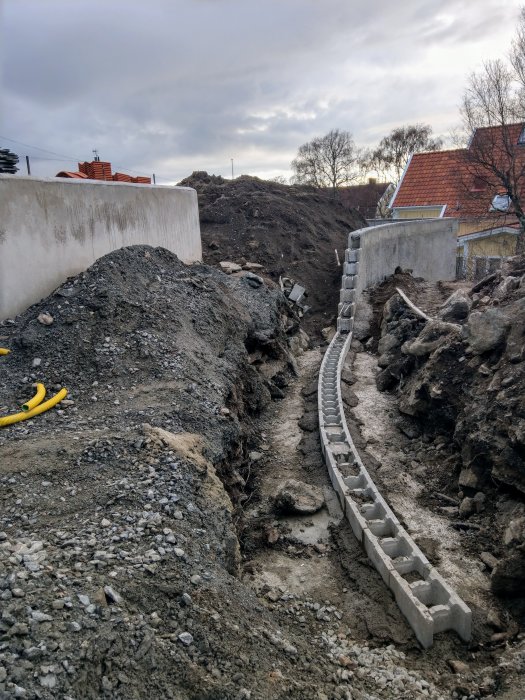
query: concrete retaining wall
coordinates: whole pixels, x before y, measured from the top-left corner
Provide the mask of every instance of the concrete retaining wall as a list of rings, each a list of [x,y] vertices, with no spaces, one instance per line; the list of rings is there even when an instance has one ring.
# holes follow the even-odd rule
[[[154,186],[92,181],[88,182],[57,178],[41,179],[0,174],[0,320],[15,315],[48,294],[68,277],[84,270],[100,257],[123,246],[142,244],[167,248],[185,262],[199,261],[202,256],[197,197],[196,192],[189,188]]]
[[[362,271],[357,281],[356,289],[358,294],[365,289],[380,282],[393,273],[397,266],[407,269],[412,269],[414,275],[422,277],[429,281],[448,280],[455,280],[458,221],[454,219],[441,218],[424,221],[393,222],[360,230],[350,235],[350,247],[352,238],[360,238],[360,259]]]
[[[368,280],[381,281],[375,278],[377,267],[367,271],[365,261],[372,258],[374,237],[369,239],[369,257],[365,256],[362,247],[368,236],[368,230],[364,229],[351,235],[349,241],[350,247],[346,252],[339,309],[338,330],[325,355],[321,367],[318,389],[319,420],[322,449],[332,484],[339,498],[343,510],[355,535],[383,580],[392,592],[400,609],[424,648],[432,647],[434,634],[453,629],[467,642],[471,636],[471,611],[437,572],[403,527],[376,487],[358,454],[347,427],[341,393],[341,373],[351,343],[357,292],[367,288]],[[400,251],[402,247],[394,243],[391,230],[387,237],[391,252]],[[391,257],[390,262],[391,272],[401,263],[399,258]],[[428,260],[419,262],[419,270],[430,264]],[[449,232],[445,230],[442,234],[447,241]],[[384,236],[377,236],[376,241],[385,241]]]

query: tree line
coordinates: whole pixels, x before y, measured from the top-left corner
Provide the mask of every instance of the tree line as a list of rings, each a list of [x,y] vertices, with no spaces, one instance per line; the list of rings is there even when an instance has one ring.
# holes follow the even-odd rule
[[[339,188],[362,179],[366,173],[373,173],[385,180],[398,181],[405,167],[411,153],[439,149],[444,145],[441,139],[432,137],[432,126],[424,124],[402,126],[394,129],[380,141],[376,149],[361,149],[357,147],[350,132],[337,129],[333,129],[324,136],[316,138],[300,147],[296,158],[292,161],[291,166],[293,172],[292,183],[310,185],[321,188],[331,188],[334,192]]]

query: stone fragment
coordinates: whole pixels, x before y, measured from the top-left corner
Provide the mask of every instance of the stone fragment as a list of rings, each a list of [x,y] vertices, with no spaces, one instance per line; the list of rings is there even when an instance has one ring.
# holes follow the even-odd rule
[[[50,673],[39,677],[39,681],[41,686],[46,688],[51,689],[55,688],[57,681],[57,677],[54,673]]]
[[[321,333],[324,339],[329,343],[331,342],[336,333],[336,329],[332,326],[329,326],[322,329]]]
[[[316,512],[321,509],[324,504],[324,497],[321,490],[316,487],[294,479],[289,479],[279,487],[274,498],[274,506],[278,511],[301,514],[311,514]]]
[[[184,632],[178,635],[178,639],[186,646],[192,645],[193,641],[193,637],[190,633],[186,632]]]
[[[219,265],[223,271],[227,274],[232,274],[233,272],[237,272],[242,270],[241,266],[233,262],[229,261],[220,261]]]
[[[458,322],[466,319],[470,311],[472,303],[470,298],[465,291],[458,289],[444,302],[439,313],[439,317],[444,321]]]
[[[510,321],[501,309],[494,307],[482,312],[475,311],[470,314],[467,325],[467,338],[470,349],[473,354],[481,354],[495,349],[503,345]]]
[[[244,278],[249,285],[254,288],[258,288],[263,285],[263,279],[259,276],[251,272],[247,272],[244,276]]]
[[[449,659],[447,662],[454,674],[465,674],[469,672],[469,668],[468,664],[459,660],[453,659]]]
[[[300,285],[296,283],[293,287],[288,297],[290,301],[292,301],[296,303],[300,302],[303,297],[305,293],[305,288]]]
[[[496,567],[498,563],[498,559],[493,555],[489,552],[481,552],[480,557],[481,561],[491,570]]]
[[[31,612],[31,619],[39,623],[44,622],[52,621],[53,620],[52,616],[49,615],[44,613],[43,612],[38,610],[35,610]]]
[[[38,315],[37,320],[40,324],[48,326],[52,324],[54,320],[53,316],[47,312],[43,312]]]
[[[107,600],[110,604],[120,605],[122,602],[122,597],[115,589],[108,585],[106,585],[103,590]]]

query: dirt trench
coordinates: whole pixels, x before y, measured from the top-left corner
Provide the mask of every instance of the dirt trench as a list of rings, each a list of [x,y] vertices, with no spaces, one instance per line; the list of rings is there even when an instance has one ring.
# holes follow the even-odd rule
[[[283,626],[306,640],[336,639],[361,653],[377,652],[379,660],[388,648],[402,655],[394,663],[412,678],[411,697],[476,698],[486,697],[523,700],[525,685],[519,676],[515,656],[521,659],[522,647],[491,646],[485,642],[492,631],[482,624],[488,609],[504,614],[490,593],[486,574],[465,548],[460,534],[449,529],[446,520],[422,505],[420,496],[424,488],[408,457],[414,445],[398,428],[395,397],[377,392],[375,385],[376,357],[366,352],[350,353],[344,375],[353,383],[342,386],[349,428],[374,479],[400,519],[427,555],[474,610],[475,640],[468,646],[450,632],[437,635],[433,649],[422,652],[389,592],[370,563],[343,518],[323,462],[313,415],[317,408],[316,380],[323,352],[318,348],[305,352],[298,360],[299,374],[282,401],[273,403],[262,425],[263,442],[257,486],[260,498],[247,514],[254,519],[267,515],[267,542],[253,556],[245,568],[245,580],[275,613],[283,617]],[[325,506],[314,515],[302,516],[279,515],[271,510],[271,501],[281,483],[291,478],[315,484],[324,490]],[[357,698],[364,684],[366,698],[406,697],[390,682],[384,683],[380,660],[376,677],[366,672],[363,685],[355,680],[348,687]],[[315,605],[314,617],[302,614],[304,606]]]

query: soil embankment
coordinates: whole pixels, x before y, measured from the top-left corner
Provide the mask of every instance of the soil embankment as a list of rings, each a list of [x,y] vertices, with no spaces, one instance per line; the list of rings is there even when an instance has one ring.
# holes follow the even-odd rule
[[[503,269],[471,287],[458,288],[440,307],[431,310],[433,317],[428,323],[416,316],[397,294],[390,295],[383,309],[376,306],[376,325],[379,329],[377,388],[397,393],[399,412],[397,420],[400,430],[413,441],[410,456],[412,469],[425,484],[418,496],[420,502],[431,505],[460,537],[465,551],[477,560],[487,586],[507,608],[506,622],[487,610],[487,619],[492,625],[495,642],[517,633],[525,618],[525,443],[523,433],[525,382],[525,260],[519,257],[510,260]],[[394,285],[392,279],[370,295],[385,298],[384,291]],[[417,292],[410,298],[418,304]]]
[[[306,303],[311,307],[304,318],[303,327],[313,337],[320,337],[320,329],[335,322],[342,269],[337,263],[343,261],[349,233],[367,224],[358,212],[346,208],[329,193],[304,186],[288,186],[247,176],[229,180],[202,172],[196,172],[178,184],[195,188],[198,194],[204,262],[217,265],[220,261],[232,261],[242,265],[247,262],[263,266],[258,273],[276,282],[282,277],[290,277],[307,289]]]

